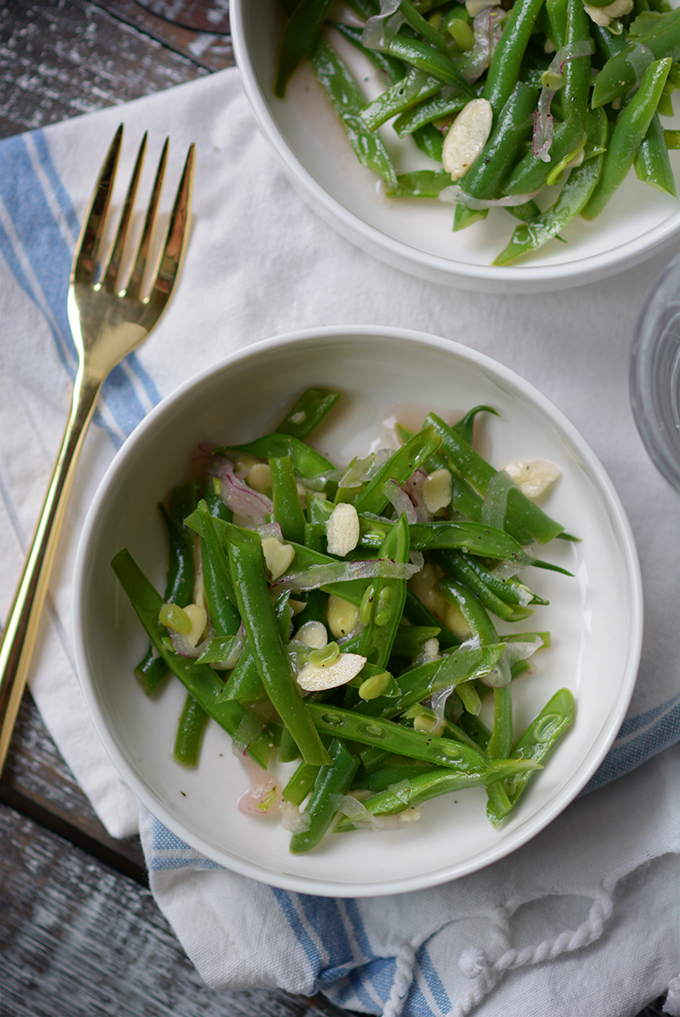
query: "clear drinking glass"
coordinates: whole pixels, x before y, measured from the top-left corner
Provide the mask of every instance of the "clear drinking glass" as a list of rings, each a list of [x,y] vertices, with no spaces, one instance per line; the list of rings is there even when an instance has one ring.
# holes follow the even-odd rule
[[[680,254],[674,258],[649,291],[637,322],[632,346],[630,369],[630,393],[632,408],[637,427],[647,451],[658,470],[675,489],[680,491]]]

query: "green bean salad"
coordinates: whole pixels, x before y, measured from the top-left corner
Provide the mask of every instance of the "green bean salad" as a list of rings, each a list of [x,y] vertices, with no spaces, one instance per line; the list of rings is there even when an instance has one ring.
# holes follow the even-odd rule
[[[680,85],[680,9],[673,10],[666,0],[383,0],[281,0],[288,17],[282,36],[274,85],[275,95],[284,99],[289,78],[305,58],[334,109],[360,162],[379,176],[385,194],[393,198],[433,198],[454,204],[453,231],[459,231],[501,208],[519,221],[493,265],[506,265],[551,241],[565,240],[559,234],[575,216],[594,220],[633,167],[639,180],[673,197],[678,197],[668,150],[680,147],[680,131],[663,126],[663,118],[674,116],[671,95]],[[387,123],[400,139],[410,138],[432,162],[432,168],[398,174],[379,129]],[[385,81],[385,90],[370,101],[337,49],[340,36],[359,51]]]
[[[416,433],[398,425],[399,448],[378,450],[338,468],[307,441],[341,398],[333,389],[307,388],[273,432],[242,445],[198,450],[199,475],[174,489],[160,511],[169,535],[166,587],[160,594],[125,549],[111,563],[151,642],[134,672],[148,695],[172,674],[186,688],[186,698],[173,746],[179,764],[197,766],[203,732],[210,718],[230,734],[236,754],[249,757],[262,769],[262,780],[239,800],[240,809],[255,816],[278,813],[291,835],[291,852],[312,850],[330,830],[397,827],[418,818],[423,801],[472,786],[486,788],[488,820],[496,827],[513,811],[575,716],[573,693],[563,688],[541,707],[519,739],[513,735],[513,686],[551,644],[549,631],[513,630],[546,602],[518,575],[531,567],[572,574],[536,555],[534,545],[576,539],[539,507],[535,499],[559,473],[546,461],[510,463],[498,471],[474,449],[475,421],[496,410],[476,405],[453,425],[431,412]],[[288,773],[285,782],[271,776],[272,769]]]

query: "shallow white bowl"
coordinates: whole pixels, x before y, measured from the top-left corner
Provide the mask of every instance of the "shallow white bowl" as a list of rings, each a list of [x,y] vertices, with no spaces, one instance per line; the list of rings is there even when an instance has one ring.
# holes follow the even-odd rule
[[[623,509],[607,475],[583,439],[553,405],[514,373],[484,356],[451,341],[402,330],[352,327],[300,332],[253,345],[190,380],[149,414],[121,449],[105,477],[88,514],[77,556],[73,618],[77,666],[83,692],[99,735],[125,782],[156,816],[187,843],[228,868],[273,885],[314,894],[338,896],[372,895],[413,890],[472,872],[512,852],[546,826],[581,791],[606,754],[625,715],[637,674],[642,628],[641,588],[635,547]],[[485,790],[473,788],[426,804],[419,822],[397,832],[361,832],[327,837],[320,847],[303,857],[289,854],[289,836],[276,819],[247,817],[236,809],[237,798],[250,784],[243,762],[232,753],[229,738],[216,724],[209,725],[198,770],[188,771],[171,760],[171,747],[185,690],[173,680],[156,696],[146,697],[132,672],[147,641],[108,563],[125,546],[160,589],[164,584],[165,540],[156,504],[187,476],[188,461],[198,442],[237,443],[271,430],[302,390],[309,385],[336,386],[347,396],[315,444],[338,462],[379,446],[385,423],[396,414],[408,421],[430,408],[454,419],[478,402],[495,406],[502,416],[484,418],[481,451],[498,467],[513,459],[549,458],[563,471],[545,508],[582,542],[554,541],[540,553],[572,570],[574,578],[534,569],[530,585],[550,600],[521,628],[552,631],[553,646],[537,656],[537,672],[514,688],[516,730],[520,731],[558,688],[568,686],[576,696],[579,711],[574,725],[504,827],[495,831],[485,817]]]
[[[515,266],[491,267],[492,259],[506,246],[516,223],[504,210],[493,210],[487,219],[457,233],[452,233],[453,207],[432,199],[386,199],[379,191],[376,176],[358,162],[331,107],[306,62],[295,72],[283,101],[274,97],[272,89],[277,49],[285,18],[279,0],[231,0],[230,15],[235,55],[247,95],[264,135],[269,139],[291,183],[317,214],[347,239],[388,264],[425,279],[472,290],[518,294],[558,290],[597,281],[635,265],[677,241],[680,230],[680,207],[677,200],[637,180],[633,170],[595,222],[576,219],[562,232],[566,245],[554,240]],[[389,123],[380,129],[398,172],[435,166],[410,140],[400,141]],[[383,91],[373,68],[335,32],[332,41],[356,75],[368,99]],[[680,176],[680,152],[670,152],[676,175]]]

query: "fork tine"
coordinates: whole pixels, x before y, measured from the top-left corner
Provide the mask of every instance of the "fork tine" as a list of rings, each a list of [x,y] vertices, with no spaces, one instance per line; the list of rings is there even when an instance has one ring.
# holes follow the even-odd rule
[[[131,219],[147,146],[148,132],[145,130],[138,152],[135,164],[121,214],[119,226],[107,260],[102,269],[101,284],[110,294],[114,292]]]
[[[128,284],[123,291],[129,296],[135,298],[139,297],[140,290],[148,256],[150,244],[154,226],[167,162],[169,143],[169,138],[166,138],[162,151],[142,232],[131,274]]]
[[[188,226],[190,219],[195,157],[195,146],[192,142],[189,148],[174,203],[153,283],[149,299],[168,299],[180,270],[188,236]]]
[[[123,124],[117,129],[105,159],[89,204],[76,248],[71,277],[73,281],[91,283],[94,278],[97,254],[103,232],[112,192],[123,138]]]

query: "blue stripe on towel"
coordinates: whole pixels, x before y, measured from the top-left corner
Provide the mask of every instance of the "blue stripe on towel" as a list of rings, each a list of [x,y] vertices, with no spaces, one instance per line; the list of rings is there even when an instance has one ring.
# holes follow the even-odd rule
[[[425,982],[434,1001],[442,1014],[449,1014],[453,1005],[449,998],[439,975],[432,961],[426,946],[422,946],[417,955],[418,969],[416,981],[421,979]]]
[[[219,864],[207,858],[199,852],[192,848],[164,826],[159,820],[152,816],[152,855],[149,861],[149,869],[155,871],[190,867],[205,869],[223,869]]]
[[[600,767],[583,790],[582,794],[592,791],[636,768],[657,754],[680,740],[680,693],[648,711],[625,720],[613,745]]]
[[[56,222],[32,163],[24,136],[18,135],[3,142],[3,154],[7,159],[10,168],[0,174],[0,196],[10,216],[18,240],[56,322],[56,329],[52,326],[60,358],[72,378],[77,357],[68,322],[66,303],[72,255]],[[39,296],[32,287],[27,291],[40,307]]]
[[[34,145],[42,168],[49,181],[50,185],[71,233],[75,245],[80,233],[80,223],[70,198],[57,172],[51,157],[44,133],[40,130],[36,130],[31,136]]]
[[[273,887],[272,892],[283,912],[296,938],[307,958],[311,972],[316,976],[321,968],[322,958],[318,948],[314,942],[301,918],[296,905],[296,901],[299,895],[291,894],[286,891]]]

